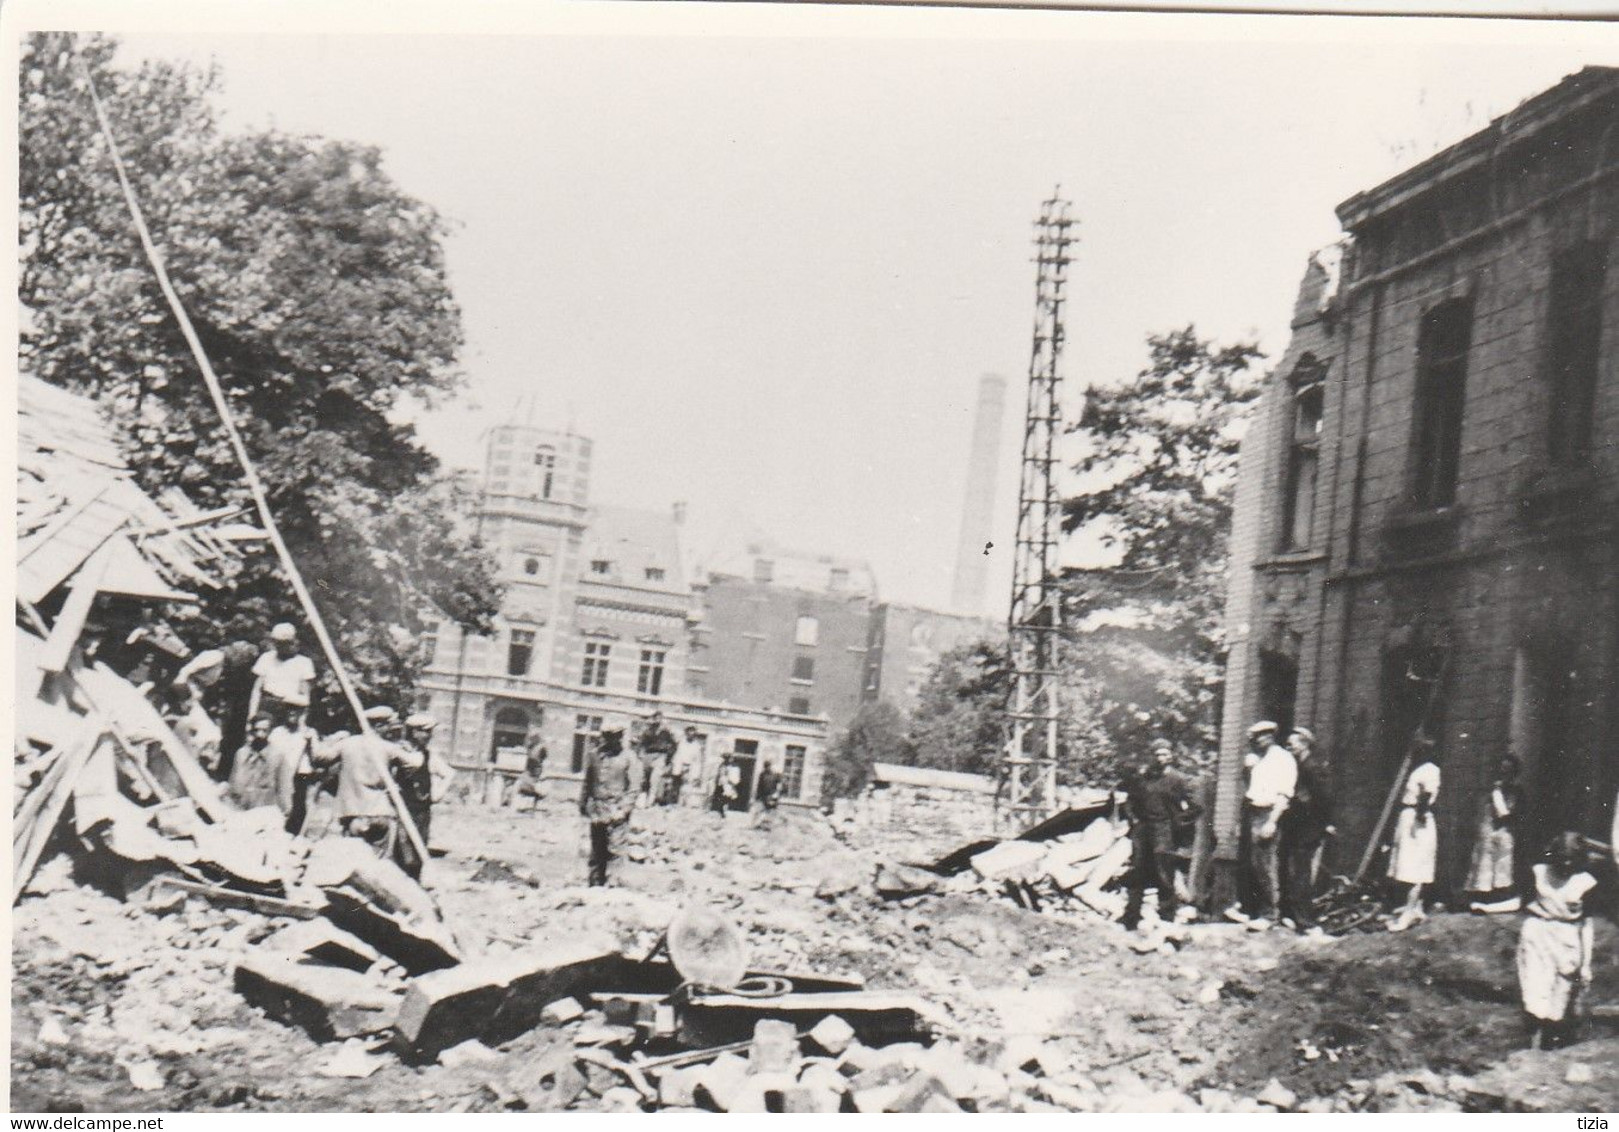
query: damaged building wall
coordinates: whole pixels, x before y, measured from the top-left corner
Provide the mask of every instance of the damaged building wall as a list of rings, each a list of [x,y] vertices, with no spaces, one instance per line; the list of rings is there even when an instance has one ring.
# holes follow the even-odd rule
[[[1222,829],[1232,845],[1243,727],[1257,718],[1287,715],[1314,726],[1333,765],[1339,834],[1331,867],[1352,872],[1369,840],[1414,729],[1425,719],[1443,754],[1444,786],[1439,804],[1441,885],[1459,886],[1496,765],[1509,752],[1525,764],[1525,844],[1537,847],[1557,828],[1605,834],[1619,773],[1610,738],[1619,714],[1619,571],[1614,514],[1619,513],[1619,389],[1614,360],[1619,298],[1612,270],[1619,158],[1604,142],[1619,124],[1619,71],[1590,67],[1432,159],[1339,207],[1351,244],[1331,318],[1304,321],[1267,391],[1256,443],[1245,444],[1235,537],[1253,539],[1230,610],[1233,635],[1224,739]],[[1311,548],[1293,553],[1287,459],[1296,446],[1286,405],[1298,397],[1297,365],[1311,353],[1326,369]],[[1292,704],[1280,691],[1276,657],[1297,659]]]

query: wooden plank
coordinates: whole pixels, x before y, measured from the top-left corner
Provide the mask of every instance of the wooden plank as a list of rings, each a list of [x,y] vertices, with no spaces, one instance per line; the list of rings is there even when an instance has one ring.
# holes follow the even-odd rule
[[[312,920],[321,914],[322,908],[269,896],[250,893],[175,877],[162,877],[155,884],[165,886],[207,899],[218,906],[248,910],[271,916],[282,916],[302,920]]]
[[[58,761],[64,766],[62,776],[40,809],[32,829],[29,841],[15,858],[12,904],[16,904],[31,877],[51,831],[59,820],[72,793],[78,776],[99,744],[108,736],[99,718],[87,720],[86,740]]]

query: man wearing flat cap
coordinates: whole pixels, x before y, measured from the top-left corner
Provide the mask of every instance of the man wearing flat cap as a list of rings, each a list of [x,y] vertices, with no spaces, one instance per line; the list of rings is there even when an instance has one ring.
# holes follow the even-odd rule
[[[1317,858],[1325,840],[1334,833],[1330,784],[1326,767],[1315,753],[1316,738],[1310,727],[1298,726],[1288,735],[1287,746],[1295,761],[1297,776],[1293,797],[1279,823],[1282,859],[1282,914],[1300,933],[1314,927],[1313,903]]]
[[[1249,730],[1251,751],[1245,762],[1251,767],[1243,809],[1248,869],[1259,912],[1258,926],[1266,926],[1280,918],[1281,881],[1280,822],[1293,798],[1297,780],[1297,767],[1293,754],[1276,743],[1278,728],[1276,723],[1266,720],[1254,724]]]
[[[628,820],[635,807],[640,788],[640,774],[623,748],[623,729],[609,729],[601,733],[586,762],[579,806],[581,814],[588,819],[590,837],[589,886],[606,886],[608,863],[613,859],[612,844],[614,835]]]
[[[330,747],[318,750],[313,756],[317,764],[336,762],[338,767],[336,810],[344,834],[367,841],[381,858],[393,860],[410,875],[419,877],[422,864],[403,831],[386,782],[398,767],[408,772],[422,765],[421,753],[399,741],[401,732],[397,715],[389,706],[375,706],[364,713],[369,729]]]

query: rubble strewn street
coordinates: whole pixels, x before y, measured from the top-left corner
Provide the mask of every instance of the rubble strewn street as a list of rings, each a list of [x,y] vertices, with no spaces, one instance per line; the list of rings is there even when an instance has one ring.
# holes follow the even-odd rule
[[[871,1048],[830,1026],[799,1041],[778,1039],[774,1063],[758,1064],[755,1042],[708,1062],[631,1073],[634,1028],[618,1003],[610,1019],[586,991],[503,1044],[457,1043],[423,1065],[401,1056],[385,1024],[320,1040],[246,1002],[232,981],[243,961],[307,946],[312,924],[160,893],[127,903],[74,880],[67,855],[48,860],[17,907],[13,1050],[14,1106],[37,1110],[359,1110],[458,1111],[653,1108],[1149,1111],[1520,1111],[1611,1108],[1619,1097],[1619,1029],[1597,1017],[1593,1041],[1533,1059],[1512,1053],[1519,1042],[1511,963],[1515,922],[1440,914],[1412,932],[1314,940],[1227,924],[1172,925],[1134,937],[1096,912],[1029,912],[965,872],[936,894],[885,900],[871,887],[879,862],[899,843],[931,851],[924,834],[797,811],[778,812],[764,828],[688,808],[639,810],[627,833],[615,887],[584,888],[580,820],[566,800],[552,797],[531,813],[446,805],[435,825],[449,853],[431,864],[428,883],[459,940],[484,942],[466,966],[594,939],[629,956],[646,956],[683,903],[722,911],[744,932],[752,968],[842,976],[929,1003],[938,1037]],[[1598,935],[1596,1002],[1619,1001],[1619,940],[1604,922]],[[401,996],[408,977],[383,960],[383,983]]]

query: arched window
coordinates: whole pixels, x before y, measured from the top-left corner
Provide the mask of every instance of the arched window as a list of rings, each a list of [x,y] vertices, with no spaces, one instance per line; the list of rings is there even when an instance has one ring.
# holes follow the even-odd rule
[[[538,575],[539,571],[539,562],[537,558],[531,556],[526,558],[523,563],[523,571],[525,575],[532,576]]]
[[[495,715],[490,756],[492,762],[496,753],[503,748],[521,748],[525,746],[529,730],[529,715],[524,709],[514,706],[507,706],[499,709]]]

